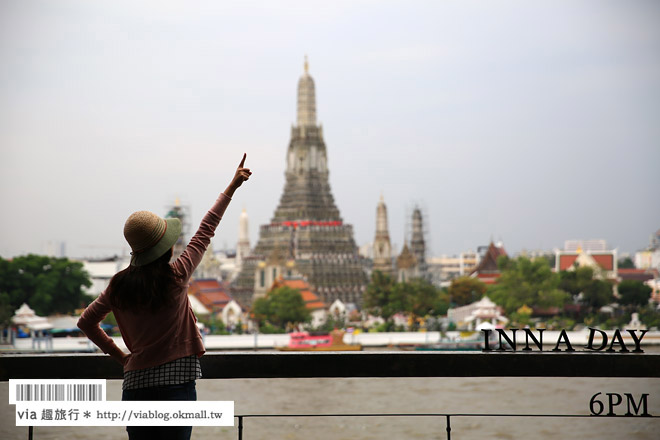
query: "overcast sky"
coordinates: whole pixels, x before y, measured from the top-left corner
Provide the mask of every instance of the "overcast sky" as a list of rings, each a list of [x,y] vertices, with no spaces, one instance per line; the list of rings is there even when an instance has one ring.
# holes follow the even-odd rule
[[[244,151],[254,176],[236,193],[213,242],[215,249],[236,246],[240,210],[249,212],[251,245],[256,243],[259,225],[270,222],[284,187],[285,153],[296,114],[296,86],[307,54],[317,93],[317,112],[328,150],[331,189],[344,221],[353,225],[358,246],[374,240],[376,203],[382,193],[388,206],[391,240],[399,252],[414,205],[424,208],[431,256],[460,253],[500,239],[508,251],[561,248],[567,239],[604,239],[620,252],[633,252],[648,245],[650,235],[660,227],[660,3],[656,1],[482,1],[286,1],[196,2],[52,1],[0,0],[0,257],[44,252],[47,242],[65,242],[68,257],[103,256],[129,251],[122,234],[124,221],[133,211],[147,209],[164,216],[177,197],[189,210],[194,228],[229,180]]]

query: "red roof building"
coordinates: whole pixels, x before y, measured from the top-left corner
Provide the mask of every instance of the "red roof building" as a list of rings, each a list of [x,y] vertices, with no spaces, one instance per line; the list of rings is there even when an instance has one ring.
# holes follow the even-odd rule
[[[471,277],[476,277],[481,281],[488,285],[495,284],[500,275],[500,272],[497,263],[497,259],[501,256],[508,256],[502,245],[497,246],[491,241],[485,253],[482,257],[478,265],[474,268],[470,274]]]
[[[326,308],[326,306],[315,293],[312,292],[309,284],[302,278],[290,278],[278,277],[272,285],[271,290],[282,287],[288,287],[299,291],[305,303],[306,308],[311,311],[315,310],[324,309]]]
[[[646,282],[660,277],[658,270],[654,269],[636,269],[618,269],[618,277],[620,281],[629,280],[634,280],[642,282]]]
[[[232,299],[228,292],[228,289],[222,283],[215,279],[197,279],[195,280],[191,280],[188,290],[188,294],[195,297],[209,310],[213,313],[221,311]]]
[[[606,279],[613,280],[617,278],[618,267],[617,260],[617,254],[616,250],[597,251],[585,251],[578,249],[574,251],[561,250],[556,252],[555,271],[571,271],[576,267],[593,267],[595,276]]]

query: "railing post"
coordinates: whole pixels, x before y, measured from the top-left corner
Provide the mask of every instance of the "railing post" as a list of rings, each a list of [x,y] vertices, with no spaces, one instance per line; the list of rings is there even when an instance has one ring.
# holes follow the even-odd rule
[[[447,436],[447,440],[451,440],[451,430],[450,419],[450,415],[446,415],[446,420],[447,428],[446,426]]]
[[[243,416],[238,416],[238,440],[242,440],[243,422]]]

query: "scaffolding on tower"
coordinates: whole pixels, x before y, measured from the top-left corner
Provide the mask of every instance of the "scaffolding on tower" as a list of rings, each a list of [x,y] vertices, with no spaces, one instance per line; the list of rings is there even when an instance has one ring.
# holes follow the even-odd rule
[[[178,218],[181,222],[182,226],[181,233],[173,248],[173,251],[172,262],[181,255],[187,243],[186,238],[189,234],[190,226],[189,219],[190,207],[185,205],[181,205],[180,199],[176,198],[174,204],[168,208],[167,214],[164,216],[167,218]]]

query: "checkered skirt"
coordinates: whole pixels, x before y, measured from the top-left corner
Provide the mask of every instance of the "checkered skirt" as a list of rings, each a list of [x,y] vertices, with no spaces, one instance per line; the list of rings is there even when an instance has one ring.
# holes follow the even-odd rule
[[[161,365],[139,370],[128,371],[124,373],[124,379],[122,389],[125,390],[154,387],[166,385],[175,385],[195,380],[202,377],[201,367],[199,359],[195,354],[190,356],[183,357]]]

